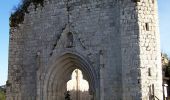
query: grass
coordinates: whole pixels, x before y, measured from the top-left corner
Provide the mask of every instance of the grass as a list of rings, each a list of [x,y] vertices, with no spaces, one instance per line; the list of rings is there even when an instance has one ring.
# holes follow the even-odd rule
[[[0,90],[0,100],[6,100],[5,93],[4,91]]]

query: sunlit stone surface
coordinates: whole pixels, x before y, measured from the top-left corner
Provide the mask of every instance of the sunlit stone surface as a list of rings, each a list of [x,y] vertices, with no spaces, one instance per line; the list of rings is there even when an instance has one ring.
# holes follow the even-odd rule
[[[163,99],[162,92],[162,73],[159,34],[157,6],[157,0],[44,0],[44,4],[35,5],[35,2],[41,2],[43,0],[29,0],[34,2],[28,5],[28,9],[25,8],[26,4],[23,6],[24,10],[19,9],[16,13],[16,17],[12,20],[16,24],[20,21],[24,21],[17,26],[19,27],[10,27],[9,66],[7,86],[7,100],[65,100],[65,94],[68,89],[71,93],[72,100],[83,100],[80,98],[85,98],[80,94],[84,93],[88,95],[86,100],[152,100],[157,98],[161,100]],[[78,81],[76,81],[75,74],[76,69],[82,70],[83,76],[79,70],[78,72]],[[72,81],[71,78],[72,72],[73,74]],[[25,14],[21,12],[25,10]],[[80,92],[81,90],[85,92]]]

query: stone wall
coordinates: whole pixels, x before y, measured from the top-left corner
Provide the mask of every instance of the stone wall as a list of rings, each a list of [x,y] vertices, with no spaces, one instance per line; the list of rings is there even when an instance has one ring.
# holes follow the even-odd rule
[[[139,30],[138,19],[137,6],[137,2],[134,2],[130,0],[126,0],[121,3],[122,7],[120,9],[120,25],[121,43],[121,48],[122,66],[122,89],[123,93],[122,94],[123,100],[139,100],[141,96],[141,91],[140,89],[141,85],[138,78],[140,78],[140,68],[139,70],[140,64],[140,60],[139,56],[140,52],[139,47]]]
[[[161,84],[161,67],[159,61],[160,60],[159,39],[157,23],[156,0],[152,7],[152,2],[148,3],[143,1],[137,2],[130,0],[81,0],[46,0],[43,7],[39,5],[37,9],[35,9],[33,3],[28,9],[29,13],[25,15],[24,22],[17,27],[11,27],[9,56],[9,68],[7,96],[7,100],[42,100],[43,96],[42,89],[45,82],[44,78],[53,62],[56,62],[54,57],[58,57],[65,53],[71,53],[79,56],[88,61],[88,63],[95,71],[95,80],[98,80],[94,88],[99,92],[95,94],[95,100],[136,100],[148,98],[148,88],[154,81],[155,87],[155,94],[161,100]],[[147,72],[150,67],[153,74],[151,76],[147,76]],[[146,23],[149,23],[149,31],[145,30]],[[55,95],[54,98],[47,98],[51,100],[55,99]],[[47,84],[53,84],[53,79],[52,82]],[[51,76],[55,76],[54,72]]]
[[[161,100],[163,99],[162,92],[163,94],[162,85],[162,69],[161,64],[160,45],[160,41],[158,21],[157,2],[156,0],[148,0],[150,1],[141,0],[140,4],[139,2],[138,5],[138,19],[140,38],[139,36],[140,55],[140,65],[141,75],[142,93],[142,98],[144,99],[148,98],[148,95],[153,94],[155,95],[155,98],[157,98]]]

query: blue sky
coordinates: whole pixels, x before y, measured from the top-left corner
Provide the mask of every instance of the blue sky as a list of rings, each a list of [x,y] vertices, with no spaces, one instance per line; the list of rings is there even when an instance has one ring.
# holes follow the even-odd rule
[[[7,79],[8,59],[8,54],[9,34],[9,17],[11,12],[15,5],[16,6],[17,6],[20,0],[0,0],[1,4],[0,2],[0,52],[0,85],[6,84],[5,83]],[[170,9],[169,4],[170,6],[170,0],[158,0],[159,12],[160,24],[161,42],[161,50],[169,55],[170,55]]]
[[[160,29],[161,41],[161,48],[162,52],[164,52],[168,54],[170,58],[170,0],[158,0],[159,12]]]
[[[9,41],[8,43],[9,39],[8,39],[9,37],[9,17],[11,12],[14,7],[14,5],[18,5],[19,1],[20,0],[0,0],[0,85],[6,84],[5,83],[7,79],[8,59],[8,47]]]

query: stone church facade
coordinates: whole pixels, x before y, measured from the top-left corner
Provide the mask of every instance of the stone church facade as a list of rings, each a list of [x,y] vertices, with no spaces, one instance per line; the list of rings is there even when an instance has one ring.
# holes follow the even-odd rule
[[[163,100],[162,91],[162,77],[159,34],[157,8],[157,0],[43,0],[43,6],[39,4],[35,6],[32,2],[28,7],[28,12],[25,14],[23,22],[15,26],[11,26],[10,31],[9,63],[8,79],[7,84],[7,100],[64,100],[64,94],[66,91],[66,84],[70,79],[72,72],[76,69],[80,69],[82,72],[84,77],[89,83],[89,93],[92,97],[92,100],[152,100],[153,98]]]

